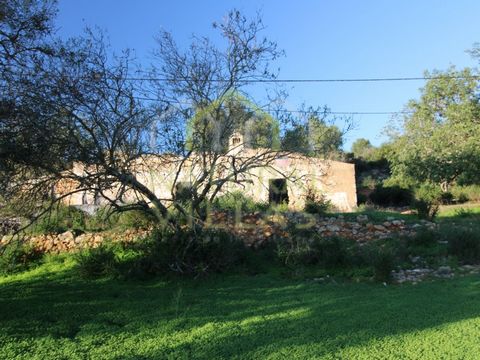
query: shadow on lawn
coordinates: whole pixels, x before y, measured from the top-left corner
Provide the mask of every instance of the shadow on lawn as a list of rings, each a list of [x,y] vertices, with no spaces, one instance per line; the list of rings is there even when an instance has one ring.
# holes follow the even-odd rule
[[[346,346],[356,346],[386,336],[412,332],[480,316],[479,280],[471,278],[425,283],[415,286],[395,286],[387,287],[371,284],[334,284],[298,283],[265,275],[254,277],[221,277],[198,281],[180,281],[174,285],[159,282],[135,283],[111,281],[84,282],[74,278],[60,277],[47,281],[14,282],[0,285],[0,329],[3,339],[0,343],[31,339],[49,338],[60,347],[63,339],[72,340],[79,348],[86,337],[90,343],[108,355],[111,347],[123,355],[110,354],[112,358],[160,358],[164,357],[209,358],[238,356],[261,357],[301,346],[311,346],[312,355],[320,355],[334,352]],[[152,338],[158,340],[152,349]],[[136,339],[131,342],[125,341],[130,337]],[[149,340],[148,348],[142,345]]]

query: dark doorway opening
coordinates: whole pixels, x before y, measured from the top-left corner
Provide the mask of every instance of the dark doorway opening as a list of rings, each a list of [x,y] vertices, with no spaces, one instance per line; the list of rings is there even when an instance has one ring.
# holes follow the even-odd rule
[[[281,179],[269,179],[269,204],[275,204],[288,203],[289,201],[287,185],[286,179],[279,178]]]

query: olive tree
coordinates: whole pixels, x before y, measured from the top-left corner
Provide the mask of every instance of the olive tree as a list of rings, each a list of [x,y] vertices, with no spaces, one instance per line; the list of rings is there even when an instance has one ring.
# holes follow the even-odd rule
[[[426,73],[426,77],[432,77],[421,90],[420,100],[411,100],[407,105],[400,132],[394,135],[388,158],[391,164],[392,174],[394,178],[402,179],[412,183],[428,182],[440,185],[443,191],[447,191],[450,185],[457,181],[467,183],[478,182],[480,170],[480,104],[479,81],[470,69],[457,70],[453,67],[444,72],[437,71]]]
[[[188,50],[182,51],[175,43],[171,34],[163,32],[158,36],[157,61],[147,79],[131,76],[139,71],[128,50],[115,56],[106,45],[102,34],[89,31],[83,36],[64,41],[51,39],[47,44],[53,51],[39,61],[35,55],[26,62],[35,66],[35,71],[26,75],[23,82],[13,84],[6,79],[7,86],[16,86],[17,91],[5,103],[16,111],[2,112],[0,124],[2,192],[6,197],[23,205],[37,206],[45,211],[72,195],[82,193],[96,193],[116,211],[140,210],[151,213],[159,220],[175,226],[177,221],[169,216],[171,207],[199,224],[205,219],[203,211],[229,182],[241,186],[250,180],[250,172],[259,167],[271,167],[277,159],[286,155],[273,148],[258,146],[246,156],[237,157],[226,145],[233,132],[250,127],[256,112],[240,110],[231,100],[234,93],[248,100],[248,86],[255,81],[275,78],[275,74],[269,71],[270,62],[282,54],[274,43],[260,36],[263,26],[260,18],[249,21],[237,11],[231,11],[223,23],[213,25],[225,39],[225,46],[218,48],[205,38],[195,38]],[[142,174],[158,171],[165,168],[174,169],[175,175],[169,196],[161,196],[149,187]],[[193,178],[188,205],[178,197],[176,191],[180,176],[186,170]],[[34,209],[35,218],[43,213]],[[14,14],[10,13],[11,21],[16,21]]]

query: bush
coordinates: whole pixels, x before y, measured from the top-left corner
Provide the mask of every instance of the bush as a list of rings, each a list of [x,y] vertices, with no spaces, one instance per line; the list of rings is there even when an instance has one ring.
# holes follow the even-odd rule
[[[120,214],[113,211],[112,207],[106,206],[100,208],[96,210],[94,214],[86,218],[86,228],[90,231],[102,231],[110,229],[116,225]]]
[[[417,211],[419,218],[424,219],[433,220],[437,214],[439,209],[439,204],[441,203],[441,199],[442,193],[439,187],[433,184],[426,183],[421,185],[415,192],[415,199],[413,203],[414,207]]]
[[[230,212],[233,213],[239,210],[243,213],[252,213],[258,211],[264,211],[268,208],[268,204],[256,203],[253,199],[246,196],[240,191],[236,191],[220,196],[216,198],[212,205],[213,210]]]
[[[284,265],[289,266],[310,265],[316,263],[316,257],[311,246],[312,237],[319,237],[319,235],[310,230],[295,231],[289,230],[287,237],[282,237],[277,240],[277,247],[276,252],[279,259]]]
[[[442,232],[442,240],[448,241],[448,253],[455,256],[462,262],[471,264],[480,262],[480,234],[476,230],[460,227],[454,227],[456,228],[444,229]]]
[[[362,178],[359,185],[360,185],[359,188],[372,189],[374,189],[376,185],[377,187],[378,180],[373,177],[370,175],[367,176]]]
[[[456,199],[456,200],[457,203],[461,204],[465,203],[469,201],[469,199],[468,195],[464,193],[459,193]]]
[[[472,209],[459,208],[454,211],[454,217],[463,218],[472,218],[479,217],[480,215],[472,210]]]
[[[351,248],[355,245],[354,241],[337,237],[324,238],[311,228],[303,229],[296,228],[294,224],[289,224],[287,230],[287,237],[283,238],[277,240],[277,255],[282,262],[288,266],[311,265],[320,265],[326,268],[332,268],[347,267],[351,265]]]
[[[317,238],[313,240],[312,247],[313,251],[317,258],[319,263],[327,268],[349,267],[351,264],[351,253],[350,251],[353,244],[353,241],[337,237],[331,237],[322,239]]]
[[[390,249],[380,248],[376,253],[373,259],[374,277],[375,280],[381,282],[390,282],[392,274],[391,274],[394,269],[395,262],[395,258],[394,254]]]
[[[454,204],[454,197],[452,193],[450,192],[442,192],[440,195],[440,203],[444,205]]]
[[[126,275],[138,278],[147,278],[152,276],[173,273],[191,276],[197,276],[202,274],[223,272],[243,262],[247,251],[243,243],[229,232],[219,229],[196,229],[182,229],[175,232],[166,229],[158,230],[143,244],[142,255],[125,267]]]
[[[72,206],[57,205],[51,211],[41,216],[36,222],[33,227],[33,231],[36,233],[61,233],[68,230],[85,231],[88,215],[79,209]]]
[[[374,191],[370,194],[370,198],[371,202],[377,205],[384,206],[406,206],[410,204],[412,200],[412,194],[411,190],[403,188],[399,186],[393,185],[395,186],[384,187],[381,183],[375,187]]]
[[[472,201],[476,202],[480,201],[480,185],[470,185],[464,186],[456,185],[451,188],[451,191],[455,199],[457,199],[457,202],[463,202]]]
[[[78,264],[78,270],[82,277],[89,278],[96,278],[108,275],[113,275],[116,273],[117,261],[113,247],[103,244],[98,247],[84,250],[76,255],[76,259]]]
[[[21,241],[12,241],[0,249],[0,273],[7,274],[26,270],[37,264],[42,258],[43,254],[32,246]]]
[[[437,244],[437,240],[439,236],[440,235],[436,232],[431,230],[423,229],[419,231],[415,234],[416,235],[406,237],[406,241],[408,246],[411,247],[428,247]]]
[[[331,209],[331,202],[326,198],[324,194],[320,194],[315,192],[313,188],[308,188],[306,192],[305,198],[305,202],[304,211],[311,214],[324,214]]]
[[[131,228],[140,229],[146,229],[152,227],[158,221],[154,215],[144,211],[136,210],[132,210],[130,211],[122,212],[118,214],[113,221],[117,220],[115,225],[121,228],[127,229]]]

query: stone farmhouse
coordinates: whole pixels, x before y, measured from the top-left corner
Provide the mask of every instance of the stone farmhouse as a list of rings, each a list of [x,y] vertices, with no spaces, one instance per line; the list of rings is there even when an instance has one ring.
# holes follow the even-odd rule
[[[302,210],[305,203],[305,198],[308,190],[321,194],[330,201],[337,211],[348,212],[354,210],[357,204],[355,177],[355,170],[353,164],[310,157],[295,153],[289,153],[282,157],[281,153],[269,167],[259,167],[251,170],[246,176],[251,178],[240,185],[230,182],[223,187],[222,193],[240,191],[257,202],[288,203],[288,207],[293,210]],[[193,164],[184,164],[184,168],[176,178],[177,170],[174,160],[165,165],[160,164],[154,165],[155,159],[142,159],[143,163],[138,166],[137,178],[154,192],[161,199],[172,199],[172,195],[181,188],[187,188],[195,179],[195,172]],[[105,203],[104,199],[91,193],[75,193],[64,200],[70,205],[92,209]],[[236,132],[229,140],[229,158],[233,156],[240,160],[254,156],[258,149],[249,149],[243,145],[243,136]],[[126,193],[122,201],[127,202],[134,195]],[[83,171],[81,165],[74,171]]]

